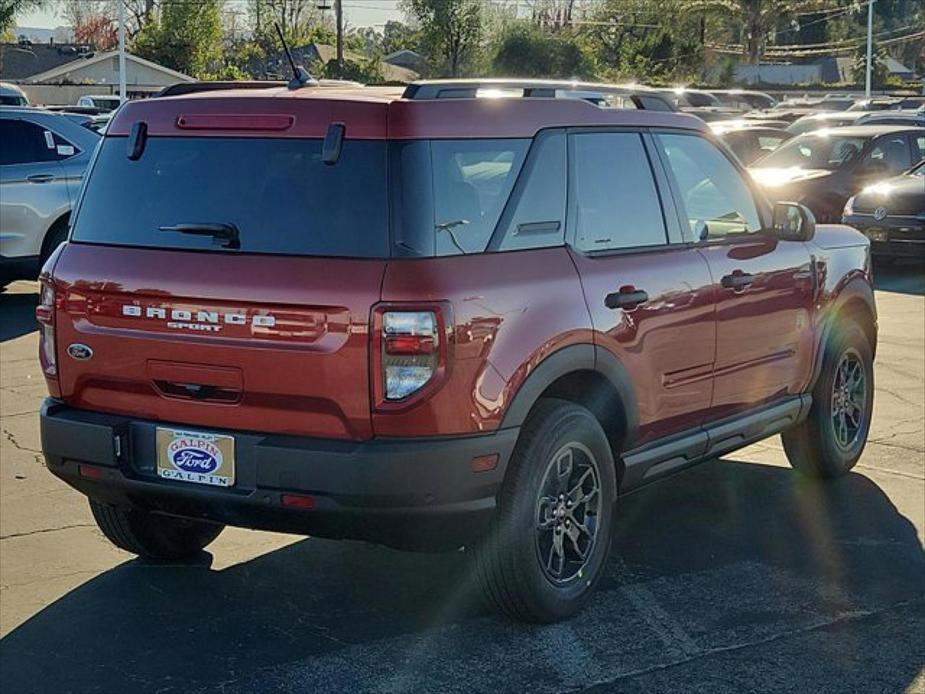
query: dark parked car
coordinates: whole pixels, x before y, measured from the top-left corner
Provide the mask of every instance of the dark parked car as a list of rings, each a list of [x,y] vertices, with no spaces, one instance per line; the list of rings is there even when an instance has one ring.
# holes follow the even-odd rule
[[[721,131],[718,135],[735,154],[744,165],[748,166],[777,149],[781,145],[793,137],[790,133],[783,129],[763,127],[743,127]]]
[[[896,126],[863,125],[812,132],[797,136],[757,163],[750,170],[752,175],[773,200],[796,200],[811,208],[819,221],[839,222],[847,199],[871,184],[907,170],[925,154],[925,129]]]
[[[884,257],[913,257],[925,261],[925,159],[915,167],[905,173],[870,186],[848,200],[844,209],[842,221],[862,231],[871,241],[872,253]]]
[[[867,238],[847,226],[817,227],[810,211],[798,204],[770,205],[741,166],[696,118],[670,112],[602,107],[577,98],[442,98],[432,83],[400,90],[277,87],[143,100],[122,105],[105,131],[67,242],[47,262],[41,280],[39,357],[50,395],[41,412],[42,447],[49,471],[87,495],[99,529],[117,546],[139,555],[176,561],[193,559],[227,524],[329,537],[372,540],[403,548],[471,551],[473,569],[489,601],[514,618],[546,622],[566,618],[582,606],[606,571],[619,495],[780,432],[791,464],[808,476],[834,477],[848,473],[862,455],[871,420],[877,325]]]

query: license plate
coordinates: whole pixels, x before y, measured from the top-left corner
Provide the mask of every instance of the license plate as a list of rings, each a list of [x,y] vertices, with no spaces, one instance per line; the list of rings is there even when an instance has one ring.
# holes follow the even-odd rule
[[[874,228],[870,228],[866,230],[866,234],[869,239],[873,241],[888,241],[889,236],[888,231],[881,229]]]
[[[156,432],[157,476],[166,479],[208,485],[227,487],[234,486],[235,479],[234,438],[230,436],[157,427]]]

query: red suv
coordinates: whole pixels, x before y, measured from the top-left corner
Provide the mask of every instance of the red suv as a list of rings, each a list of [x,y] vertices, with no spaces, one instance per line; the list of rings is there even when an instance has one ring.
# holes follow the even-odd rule
[[[548,622],[573,614],[587,598],[606,565],[618,496],[697,463],[781,432],[791,463],[806,474],[828,477],[846,473],[861,456],[870,423],[877,328],[867,238],[845,226],[819,226],[799,204],[768,205],[743,169],[695,117],[667,112],[609,108],[578,98],[501,97],[489,91],[446,100],[417,85],[405,92],[347,87],[213,91],[129,103],[117,112],[95,157],[69,238],[46,263],[40,289],[41,361],[51,394],[41,413],[42,443],[49,470],[86,495],[101,530],[116,546],[149,558],[179,560],[201,551],[227,524],[429,550],[469,547],[489,601],[516,618]]]

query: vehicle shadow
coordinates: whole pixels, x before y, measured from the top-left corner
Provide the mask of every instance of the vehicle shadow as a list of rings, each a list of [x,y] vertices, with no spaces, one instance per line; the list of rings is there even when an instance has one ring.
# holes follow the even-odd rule
[[[7,291],[0,293],[0,341],[6,341],[37,330],[37,326],[35,318],[35,308],[38,302],[38,297],[36,293],[11,293]]]
[[[903,259],[888,263],[874,258],[874,283],[877,290],[922,296],[925,295],[925,263],[912,259]]]
[[[294,661],[330,659],[337,663],[287,691],[344,690],[348,686],[328,678],[361,666],[377,672],[410,667],[401,649],[394,663],[386,662],[378,644],[409,635],[420,636],[425,649],[436,626],[441,634],[434,658],[453,660],[459,672],[480,671],[500,682],[517,682],[518,672],[546,666],[530,647],[560,628],[509,624],[484,609],[477,599],[468,552],[439,555],[405,554],[365,544],[308,539],[220,571],[211,570],[208,553],[196,567],[154,566],[131,560],[89,581],[35,615],[0,641],[0,692],[275,691],[262,674]],[[625,591],[644,584],[653,593],[672,581],[674,600],[665,611],[690,610],[677,619],[707,619],[722,611],[724,620],[713,627],[738,634],[773,617],[737,605],[727,568],[759,565],[770,596],[787,592],[775,575],[785,575],[808,591],[813,608],[838,614],[920,599],[925,572],[925,556],[914,528],[873,481],[857,473],[828,484],[805,481],[783,467],[715,460],[622,500],[611,565],[590,607],[567,627],[568,638],[605,642],[589,656],[602,670],[623,657],[631,670],[646,628],[624,614]],[[840,632],[830,635],[824,652],[800,652],[802,662],[774,674],[781,691],[803,691],[802,666],[818,671],[820,662],[864,662],[864,677],[903,684],[892,691],[904,691],[922,670],[924,652],[915,640],[888,644],[895,658],[881,663],[866,655],[872,644]],[[833,692],[852,689],[843,672],[832,674]],[[674,654],[647,647],[646,657],[670,661]],[[740,691],[738,683],[711,685],[710,691]],[[497,671],[487,670],[486,657],[505,664]],[[804,606],[790,606],[796,621]],[[456,680],[444,690],[465,688]],[[233,686],[239,678],[252,684]]]

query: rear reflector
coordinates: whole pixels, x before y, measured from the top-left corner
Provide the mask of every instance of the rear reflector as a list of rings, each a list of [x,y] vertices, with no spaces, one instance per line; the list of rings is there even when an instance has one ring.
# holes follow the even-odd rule
[[[492,471],[496,468],[499,461],[499,454],[491,454],[476,457],[471,460],[470,465],[471,470],[475,473]]]
[[[315,502],[314,497],[299,495],[283,494],[281,498],[282,505],[290,508],[307,509],[313,509]]]
[[[103,469],[95,466],[80,464],[82,465],[78,465],[78,472],[81,477],[92,479],[102,479],[104,474]]]

